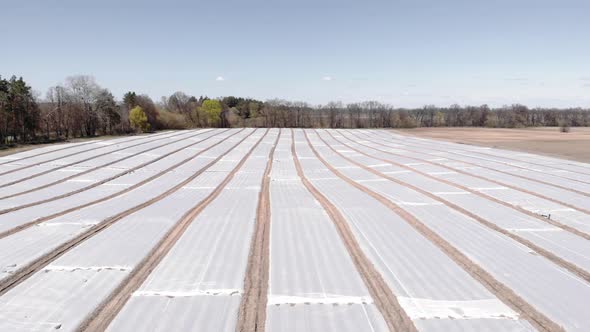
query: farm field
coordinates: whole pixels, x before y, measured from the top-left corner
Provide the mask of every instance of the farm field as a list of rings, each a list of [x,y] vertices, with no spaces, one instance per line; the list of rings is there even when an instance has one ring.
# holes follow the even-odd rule
[[[265,331],[590,331],[590,163],[407,135],[388,130],[300,129],[259,128],[170,131],[148,135],[54,145],[0,157],[0,331]]]
[[[480,128],[458,127],[456,128],[429,128],[401,129],[397,132],[425,138],[440,139],[457,143],[477,145],[540,154],[555,157],[590,163],[590,127],[572,127],[570,133],[561,133],[558,127],[539,127],[516,129],[492,128]]]

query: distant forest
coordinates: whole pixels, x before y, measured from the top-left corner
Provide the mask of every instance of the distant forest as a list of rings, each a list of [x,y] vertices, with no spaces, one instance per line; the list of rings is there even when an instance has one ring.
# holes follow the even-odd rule
[[[446,107],[427,105],[421,108],[399,108],[373,101],[346,104],[334,102],[319,106],[312,106],[304,102],[293,102],[277,99],[264,101],[248,98],[230,96],[214,99],[202,96],[198,97],[179,92],[155,102],[148,96],[131,91],[126,93],[122,100],[116,100],[109,90],[98,85],[92,76],[69,76],[63,84],[51,87],[41,99],[22,78],[13,77],[9,79],[0,78],[0,143],[5,144],[62,140],[77,137],[87,137],[166,129],[179,129],[203,127],[308,127],[331,128],[402,128],[425,127],[494,127],[509,128],[543,126],[590,126],[590,109],[574,108],[563,109],[545,108],[531,108],[517,104],[492,109],[486,105],[476,106],[453,105]]]

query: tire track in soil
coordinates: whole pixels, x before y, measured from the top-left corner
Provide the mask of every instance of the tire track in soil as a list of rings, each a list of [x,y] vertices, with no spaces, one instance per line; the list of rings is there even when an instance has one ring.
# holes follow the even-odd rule
[[[186,213],[183,216],[167,233],[141,262],[131,272],[128,277],[124,279],[105,301],[99,305],[91,315],[85,319],[77,329],[77,331],[104,331],[120,311],[132,295],[141,285],[162,260],[184,233],[193,221],[207,206],[211,202],[216,199],[228,183],[231,181],[235,174],[243,165],[255,149],[266,136],[270,129],[266,129],[266,131],[221,183],[203,200]],[[252,134],[254,131],[209,165],[212,165]]]
[[[590,215],[590,210],[578,207],[563,201],[558,200],[544,195],[497,180],[492,179],[482,176],[464,171],[460,169],[432,162],[425,159],[421,159],[391,152],[386,150],[379,149],[363,143],[360,140],[364,140],[390,149],[394,148],[383,144],[363,137],[359,137],[355,134],[349,133],[353,136],[359,138],[355,143],[380,152],[387,154],[417,161],[418,162],[440,167],[454,172],[490,182],[518,191],[544,199],[564,206]],[[455,160],[459,162],[477,167],[481,167],[479,165],[461,161]],[[432,155],[428,155],[417,151],[410,151],[420,154],[424,154],[428,157],[432,157]],[[348,140],[353,141],[348,137],[344,137]],[[445,157],[446,159],[451,160],[451,159]]]
[[[52,251],[38,258],[15,272],[9,277],[0,282],[0,296],[1,296],[24,281],[37,272],[86,240],[96,235],[125,217],[134,213],[161,200],[177,191],[203,173],[249,137],[255,132],[253,131],[229,148],[229,149],[184,180],[159,195],[133,207],[108,218],[91,227],[86,231],[59,246]]]
[[[515,162],[522,162],[538,166],[546,167],[551,169],[565,171],[582,175],[590,176],[590,173],[588,173],[565,169],[557,167],[551,165],[547,165],[533,162],[520,160],[514,158],[503,156],[499,156],[479,151],[474,151],[461,149],[457,148],[458,150],[471,153],[475,153],[486,156],[493,157],[501,158],[511,160]],[[476,144],[458,143],[441,139],[440,141],[449,143],[453,143],[459,145],[465,145],[479,147],[486,147]],[[421,139],[421,137],[398,131],[394,131],[401,136],[409,137],[414,138]],[[554,157],[543,155],[537,155],[539,156],[551,158],[556,159],[561,159],[563,158]],[[526,153],[536,155],[535,153],[519,151],[507,150],[508,151]],[[580,167],[580,166],[573,164],[567,164],[575,167]],[[428,138],[430,140],[435,141],[439,141],[438,139]],[[492,148],[504,151],[507,151],[501,148]],[[500,162],[503,163],[508,163],[506,162]],[[571,160],[563,159],[569,161]]]
[[[121,173],[115,175],[109,178],[101,180],[92,184],[88,186],[77,189],[73,191],[38,201],[33,202],[13,207],[0,210],[0,215],[16,211],[60,199],[74,195],[83,192],[101,185],[133,172],[139,169],[158,161],[182,150],[188,148],[204,141],[226,131],[222,131],[206,138],[202,140],[198,141],[165,154],[142,164],[129,169]],[[197,136],[195,135],[190,137]]]
[[[16,197],[43,189],[69,180],[112,165],[118,162],[126,160],[149,151],[182,141],[182,140],[194,137],[211,131],[203,131],[196,134],[188,136],[182,139],[162,144],[156,146],[124,157],[107,163],[102,165],[93,167],[86,170],[41,186],[40,186],[20,192],[0,197],[0,200]],[[126,149],[154,142],[155,141],[149,141],[134,145],[104,154],[93,157],[92,159]],[[15,182],[22,182],[34,177],[36,177],[55,171],[53,170],[46,171],[48,172],[39,173],[32,177],[21,179]],[[184,134],[184,132],[167,137],[172,138]]]
[[[122,190],[96,200],[66,209],[31,221],[20,225],[6,231],[0,232],[0,239],[8,236],[40,223],[86,207],[94,205],[119,196],[138,188],[149,182],[158,178],[170,171],[184,164],[197,157],[203,153],[222,143],[224,141],[221,141],[200,151],[194,155],[179,162],[158,173],[151,176],[137,183]],[[195,142],[171,153],[163,156],[159,160],[181,150],[195,145],[227,131],[227,129],[197,142]],[[68,193],[66,197],[73,195],[82,191]],[[230,137],[236,135],[245,129],[243,129],[229,136]],[[154,160],[148,163],[152,163],[158,160]]]
[[[110,147],[110,145],[106,145],[97,147],[80,151],[67,155],[48,160],[43,161],[29,165],[24,166],[19,168],[0,173],[0,176],[13,173],[22,170],[34,167],[42,164],[51,162],[72,156],[91,151],[93,151],[105,148]],[[147,136],[143,136],[133,139],[128,140],[127,142],[131,142],[145,139],[156,136],[164,135],[165,133],[158,134]],[[59,169],[92,159],[93,157],[77,162],[63,166],[59,166],[58,168],[50,170],[52,171]],[[0,189],[1,188],[20,182],[20,181],[13,181],[13,182],[0,185]],[[116,150],[109,153],[116,152],[120,150]],[[33,177],[29,177],[22,180],[28,179]],[[91,143],[96,143],[95,141]],[[109,154],[106,153],[102,155]],[[45,171],[41,173],[46,173]]]
[[[493,294],[536,328],[540,331],[565,331],[561,327],[524,300],[508,287],[497,280],[493,276],[440,236],[429,228],[407,211],[380,194],[360,184],[346,176],[336,169],[320,156],[311,143],[305,131],[304,134],[308,144],[316,157],[320,162],[342,180],[372,197],[387,207],[399,216],[411,226],[434,244],[471,276],[485,287]]]
[[[292,139],[291,148],[294,159],[297,172],[303,183],[308,190],[322,206],[333,222],[346,248],[370,293],[373,300],[387,324],[390,331],[417,331],[411,319],[402,308],[394,294],[370,260],[363,252],[348,224],[348,223],[337,207],[330,202],[307,178],[304,173],[296,152],[294,132],[291,128],[291,135]]]
[[[459,160],[451,158],[445,157],[446,159],[463,163],[495,171],[501,173],[517,177],[536,182],[566,190],[585,196],[590,197],[590,194],[574,189],[544,181],[528,177],[523,175],[510,173],[510,172],[498,170],[491,167],[486,166],[469,162]],[[434,151],[448,153],[462,156],[461,155],[450,151],[440,150],[433,148],[427,148]],[[565,180],[569,180],[578,182],[582,182],[584,184],[589,184],[586,182],[566,178],[560,177]],[[422,152],[412,150],[411,152],[422,154],[427,154]],[[419,146],[416,148],[425,148]],[[379,143],[373,142],[377,144],[384,145]],[[472,157],[468,156],[462,155],[465,157]],[[524,170],[525,168],[520,167]]]
[[[568,270],[588,282],[590,282],[590,273],[573,263],[569,262],[532,242],[498,226],[492,222],[469,211],[445,199],[413,185],[382,173],[343,155],[330,145],[318,134],[318,138],[333,152],[354,165],[367,171],[375,175],[415,191],[444,204],[448,207],[457,211],[475,220],[483,225],[508,237],[531,249],[554,263]],[[334,138],[339,143],[356,152],[376,160],[379,160],[391,164],[395,163],[371,156],[361,151],[341,142]],[[441,182],[472,193],[487,199],[486,195],[478,195],[478,192],[469,190],[468,188],[445,181],[439,181]],[[417,173],[438,181],[436,178],[422,174],[421,172],[415,172]],[[539,218],[542,222],[546,222],[545,218]],[[491,198],[492,202],[497,200]]]
[[[266,318],[267,296],[269,278],[270,224],[271,220],[270,199],[270,176],[273,164],[274,153],[282,132],[281,128],[269,155],[269,160],[266,166],[259,196],[255,229],[254,233],[252,237],[244,283],[244,292],[242,297],[238,314],[238,320],[236,328],[237,332],[260,331],[264,331]]]

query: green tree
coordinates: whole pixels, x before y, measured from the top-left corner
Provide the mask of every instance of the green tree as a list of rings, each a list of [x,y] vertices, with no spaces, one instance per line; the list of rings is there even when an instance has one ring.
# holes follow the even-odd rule
[[[243,98],[239,98],[232,96],[227,96],[229,97],[224,97],[222,100],[223,104],[225,104],[228,108],[232,108],[236,107],[241,100]]]
[[[147,116],[143,110],[140,106],[136,106],[130,111],[129,116],[129,120],[132,128],[133,128],[138,131],[145,132],[149,130],[150,128],[150,123],[149,125]]]
[[[4,112],[8,122],[5,123],[7,131],[9,126],[12,127],[12,131],[9,135],[16,141],[20,135],[20,141],[24,142],[31,138],[35,138],[35,130],[37,129],[40,117],[39,108],[33,96],[32,90],[21,77],[17,79],[16,76],[13,76],[7,83],[7,89],[6,94],[2,97],[5,110]],[[5,85],[3,82],[1,85]]]
[[[97,111],[100,119],[101,128],[103,134],[112,133],[115,126],[119,124],[121,120],[121,116],[118,112],[118,107],[115,100],[113,95],[106,89],[102,89],[96,96],[95,105]]]
[[[137,95],[135,98],[136,106],[140,106],[146,115],[148,120],[147,120],[150,126],[149,129],[155,130],[160,129],[159,116],[159,112],[158,108],[150,97],[146,95]]]
[[[8,134],[9,120],[8,104],[9,88],[9,82],[0,76],[0,144],[4,143],[5,139]]]
[[[126,109],[131,109],[136,106],[137,106],[137,96],[135,92],[130,91],[126,93],[125,94],[123,98],[123,104],[128,108]]]
[[[221,103],[217,100],[213,100],[209,99],[202,102],[201,110],[206,114],[210,126],[217,126],[220,122],[221,118],[222,107]]]

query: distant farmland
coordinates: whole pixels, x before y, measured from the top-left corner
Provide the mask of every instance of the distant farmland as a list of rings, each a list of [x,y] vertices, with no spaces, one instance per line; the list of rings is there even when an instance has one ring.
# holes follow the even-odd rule
[[[519,331],[590,331],[590,164],[518,152],[406,136],[387,130],[301,129],[246,129],[173,130],[150,135],[47,146],[0,158],[0,331],[135,331]]]

